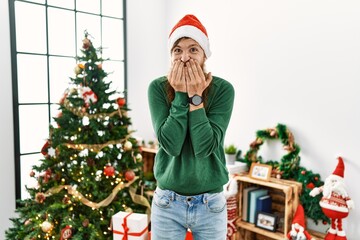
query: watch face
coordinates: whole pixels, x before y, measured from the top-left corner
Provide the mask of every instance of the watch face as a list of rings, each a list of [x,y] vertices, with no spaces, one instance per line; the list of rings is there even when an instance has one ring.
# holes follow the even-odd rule
[[[198,95],[194,95],[191,99],[191,103],[196,106],[200,105],[202,102],[202,97]]]

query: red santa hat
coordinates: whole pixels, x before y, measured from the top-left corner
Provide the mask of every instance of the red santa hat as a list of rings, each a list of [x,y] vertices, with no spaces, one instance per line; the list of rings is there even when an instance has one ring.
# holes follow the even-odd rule
[[[209,58],[211,55],[209,40],[206,29],[205,28],[202,24],[194,15],[189,14],[187,15],[186,15],[174,26],[169,35],[168,44],[169,49],[171,50],[175,42],[179,39],[183,37],[187,37],[191,38],[197,42],[202,48],[204,51],[207,58]]]
[[[344,163],[342,157],[338,157],[338,164],[333,173],[331,176],[332,179],[341,180],[343,180],[344,176],[344,170],[345,168]]]
[[[297,209],[293,218],[292,224],[296,224],[296,223],[305,229],[305,218],[303,206],[300,204],[298,204]]]
[[[297,233],[295,234],[299,237],[300,236],[305,237],[300,239],[304,239],[304,238],[308,240],[312,239],[311,235],[307,232],[306,227],[304,210],[303,206],[300,204],[298,204],[297,209],[294,215],[292,223],[292,229],[296,231]],[[291,232],[293,231],[290,231],[287,235],[287,239],[292,239],[291,236]],[[297,225],[299,226],[294,226]]]

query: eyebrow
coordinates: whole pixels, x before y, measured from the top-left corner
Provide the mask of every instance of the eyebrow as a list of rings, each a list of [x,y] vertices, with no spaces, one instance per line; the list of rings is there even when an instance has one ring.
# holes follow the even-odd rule
[[[200,45],[195,43],[193,44],[192,44],[186,47],[189,48],[196,47],[200,47]],[[182,48],[178,43],[176,46],[173,47],[175,48],[177,47]]]

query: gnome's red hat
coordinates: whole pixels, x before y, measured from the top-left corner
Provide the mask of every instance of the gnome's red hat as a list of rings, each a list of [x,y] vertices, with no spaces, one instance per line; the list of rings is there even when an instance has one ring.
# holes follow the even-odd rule
[[[338,157],[338,164],[332,175],[332,178],[337,179],[343,179],[344,177],[344,171],[345,167],[344,164],[342,157]]]
[[[179,39],[183,37],[187,37],[191,38],[197,42],[202,48],[204,51],[207,58],[209,58],[211,55],[209,40],[206,29],[205,28],[202,24],[194,15],[189,14],[187,15],[186,15],[174,26],[169,35],[168,44],[169,49],[171,50],[175,42]]]
[[[293,218],[292,224],[296,224],[296,223],[303,227],[305,230],[305,216],[303,206],[300,204],[299,203],[297,209]]]

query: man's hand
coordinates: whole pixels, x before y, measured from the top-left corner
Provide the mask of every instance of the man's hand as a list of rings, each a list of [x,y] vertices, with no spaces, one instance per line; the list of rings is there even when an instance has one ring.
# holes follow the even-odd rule
[[[176,91],[183,92],[187,92],[186,86],[185,75],[185,68],[184,64],[181,60],[178,60],[174,61],[170,70],[170,72],[168,76],[168,80],[170,84],[174,89]]]
[[[186,84],[187,88],[188,96],[191,97],[196,94],[200,96],[202,96],[203,91],[208,87],[212,80],[212,76],[209,72],[206,76],[203,71],[203,70],[197,61],[190,59],[187,63],[186,61],[185,74]]]

